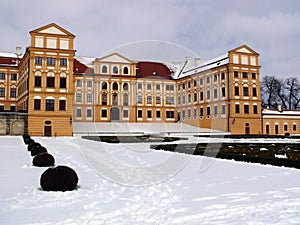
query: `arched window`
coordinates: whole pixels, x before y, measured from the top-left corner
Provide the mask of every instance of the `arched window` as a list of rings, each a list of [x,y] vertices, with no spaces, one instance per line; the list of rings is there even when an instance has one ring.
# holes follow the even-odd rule
[[[108,71],[107,66],[105,65],[103,66],[102,67],[102,73],[107,73]]]
[[[102,93],[102,105],[107,105],[107,93]]]
[[[123,86],[123,90],[126,90],[127,92],[128,88],[128,83],[124,83]]]
[[[113,67],[113,72],[114,74],[118,74],[118,67],[116,66]]]
[[[118,90],[118,84],[119,83],[115,82],[113,84],[113,90]]]
[[[123,70],[123,74],[128,74],[129,72],[128,67],[124,67]]]
[[[107,88],[107,83],[106,82],[102,82],[102,90],[106,90]]]

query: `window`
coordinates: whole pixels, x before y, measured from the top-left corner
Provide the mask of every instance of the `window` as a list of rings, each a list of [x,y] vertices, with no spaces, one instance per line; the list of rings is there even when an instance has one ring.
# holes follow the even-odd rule
[[[218,80],[218,75],[216,74],[214,74],[214,82],[217,82]]]
[[[248,87],[243,87],[243,95],[245,96],[249,96]]]
[[[67,66],[67,59],[65,58],[60,58],[60,66]]]
[[[188,119],[192,118],[191,117],[191,111],[192,110],[188,109]]]
[[[102,105],[107,105],[107,93],[102,93]]]
[[[87,102],[90,103],[92,102],[92,95],[93,94],[89,93],[87,95]]]
[[[128,67],[124,67],[123,70],[123,74],[129,74],[129,72]]]
[[[191,101],[191,96],[192,95],[188,94],[188,103],[192,102]]]
[[[161,86],[158,84],[156,84],[156,90],[161,90]]]
[[[114,82],[113,85],[113,90],[118,90],[118,83]]]
[[[113,105],[118,105],[118,95],[119,94],[115,93],[113,95]]]
[[[203,85],[203,79],[201,77],[200,81],[200,85]]]
[[[204,97],[203,91],[201,91],[200,94],[200,100],[203,101]]]
[[[197,116],[197,110],[198,109],[194,108],[194,117],[196,120]]]
[[[256,79],[256,73],[252,73],[252,79]]]
[[[55,84],[55,78],[53,77],[47,77],[47,87],[50,88],[48,87],[53,88],[54,88]]]
[[[147,118],[152,118],[152,111],[151,110],[147,110]]]
[[[186,98],[185,93],[182,97],[182,103],[185,104]]]
[[[2,73],[1,71],[0,75],[0,79],[6,80],[5,79],[5,73]]]
[[[66,78],[62,78],[61,76],[60,81],[60,88],[66,88]]]
[[[128,110],[123,110],[123,118],[128,118]]]
[[[160,96],[156,96],[156,104],[159,105],[161,104],[161,97]]]
[[[42,64],[42,57],[35,57],[35,64],[40,65]]]
[[[116,66],[113,67],[113,72],[114,74],[118,74],[118,67]]]
[[[128,83],[124,83],[123,86],[123,90],[128,91]]]
[[[210,116],[210,106],[207,106],[207,116]]]
[[[245,114],[249,114],[249,105],[245,104],[244,107],[244,112]]]
[[[188,84],[188,88],[192,87],[191,86],[191,82],[189,80]]]
[[[209,84],[210,82],[210,77],[207,77],[206,79],[206,83]]]
[[[257,91],[256,87],[253,87],[252,89],[252,93],[255,98],[257,95]]]
[[[47,57],[47,65],[55,65],[56,61],[56,59],[51,57]]]
[[[240,113],[240,105],[239,104],[235,104],[235,113],[238,114]]]
[[[35,87],[41,87],[41,77],[39,76],[35,76]]]
[[[198,101],[197,100],[197,93],[194,93],[194,102]]]
[[[76,83],[76,87],[82,87],[82,80],[77,80]]]
[[[147,96],[147,104],[152,104],[152,96]]]
[[[185,89],[185,84],[182,84],[182,88]]]
[[[92,116],[92,109],[87,109],[86,113],[86,117],[89,118],[93,117]]]
[[[10,97],[12,98],[16,98],[16,88],[11,88],[10,91]]]
[[[15,80],[13,81],[17,80],[17,74],[11,74],[11,79],[12,81]]]
[[[166,96],[166,105],[174,105],[174,97],[172,97]]]
[[[4,111],[4,105],[0,105],[0,111]]]
[[[221,90],[222,97],[226,97],[226,91],[225,87],[222,87]]]
[[[217,89],[214,89],[214,98],[218,98],[218,93]]]
[[[0,88],[0,97],[5,97],[5,88]]]
[[[288,131],[288,125],[286,124],[284,124],[284,131]]]
[[[103,65],[105,66],[102,66],[102,73],[107,73],[108,71],[107,66]]]
[[[140,104],[142,104],[143,103],[143,99],[141,95],[138,95],[137,103]]]
[[[65,111],[66,109],[66,100],[59,100],[59,110],[61,111]]]
[[[297,129],[297,125],[295,124],[293,124],[293,131],[296,131]]]
[[[182,111],[182,117],[184,121],[185,118],[185,110]]]
[[[139,83],[138,85],[138,89],[141,90],[142,90],[142,84]]]
[[[81,109],[76,109],[76,117],[82,117]]]
[[[175,118],[175,116],[174,111],[166,111],[166,118]]]
[[[81,103],[82,101],[82,94],[80,93],[76,93],[76,102]]]
[[[257,105],[253,105],[253,112],[254,114],[258,114],[258,106]]]
[[[202,107],[200,109],[200,117],[203,117],[204,113],[204,111]]]
[[[235,89],[235,96],[239,96],[239,87],[237,86],[236,85],[234,91]]]
[[[156,118],[161,118],[161,112],[160,111],[156,111]]]
[[[16,106],[14,105],[10,105],[10,110],[11,112],[15,112],[16,110]]]
[[[101,112],[101,117],[102,117],[106,118],[107,116],[107,110],[106,109],[102,109]]]
[[[194,81],[193,84],[194,82],[194,87],[198,86],[197,85],[197,81],[195,79]]]
[[[147,84],[147,90],[151,90],[151,84]]]
[[[180,95],[178,95],[177,100],[178,104],[181,104],[181,99]]]
[[[138,118],[142,118],[143,117],[142,114],[142,110],[138,110]]]
[[[39,99],[34,99],[34,110],[40,110],[41,108],[41,100]]]
[[[270,127],[268,123],[266,126],[266,134],[269,134],[270,132]]]
[[[223,115],[226,114],[226,105],[222,105],[222,113]]]
[[[102,82],[102,90],[107,90],[107,83],[106,82]]]
[[[210,99],[210,91],[208,89],[207,94],[207,99]]]
[[[234,71],[234,77],[237,78],[239,77],[239,72],[238,71]]]
[[[129,102],[128,94],[126,93],[124,94],[123,95],[123,105],[128,106]]]
[[[91,81],[87,81],[87,87],[93,87],[93,82]]]
[[[46,99],[46,111],[54,111],[54,99]]]
[[[225,73],[223,71],[221,74],[221,80],[225,80]]]
[[[248,73],[246,72],[242,72],[242,74],[243,78],[247,79],[248,77]]]

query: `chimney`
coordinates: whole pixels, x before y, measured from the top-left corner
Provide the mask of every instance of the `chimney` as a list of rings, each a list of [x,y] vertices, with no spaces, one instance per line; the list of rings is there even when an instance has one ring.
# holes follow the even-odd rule
[[[196,58],[194,59],[195,65],[195,67],[197,67],[201,65],[202,63],[202,62],[201,58]]]

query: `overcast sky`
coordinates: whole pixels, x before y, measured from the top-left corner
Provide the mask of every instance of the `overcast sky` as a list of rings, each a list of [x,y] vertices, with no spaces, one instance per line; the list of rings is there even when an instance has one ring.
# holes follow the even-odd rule
[[[0,17],[0,27],[1,33],[0,52],[14,52],[15,46],[21,46],[24,50],[29,44],[29,31],[50,23],[54,22],[76,35],[75,44],[77,55],[97,57],[102,56],[112,49],[124,44],[146,40],[157,40],[176,44],[188,49],[205,60],[224,54],[228,51],[244,44],[248,45],[260,54],[261,75],[294,76],[300,77],[299,67],[300,63],[300,0],[221,0],[209,1],[195,0],[125,0],[121,1],[105,0],[57,0],[45,1],[28,0],[24,1],[16,0],[1,0]],[[162,54],[160,49],[157,54]]]

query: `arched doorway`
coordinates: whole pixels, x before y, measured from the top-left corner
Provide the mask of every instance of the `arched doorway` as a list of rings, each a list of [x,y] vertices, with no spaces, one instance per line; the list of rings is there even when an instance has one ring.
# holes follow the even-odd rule
[[[251,124],[247,123],[245,125],[245,134],[248,135],[250,134],[250,125]]]
[[[24,131],[24,122],[19,120],[15,120],[17,121],[12,122],[11,127],[11,135],[23,135]]]
[[[120,115],[119,116],[120,112],[119,108],[115,107],[114,106],[111,110],[111,120],[112,122],[117,121],[119,121]]]

